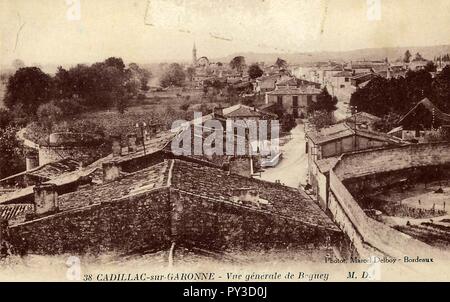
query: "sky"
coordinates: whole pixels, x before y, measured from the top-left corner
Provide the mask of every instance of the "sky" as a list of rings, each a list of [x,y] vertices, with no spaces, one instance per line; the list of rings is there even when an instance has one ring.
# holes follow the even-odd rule
[[[192,46],[195,40],[199,56],[205,55],[210,58],[222,57],[238,52],[281,53],[285,52],[336,51],[378,47],[413,46],[426,46],[450,44],[450,0],[206,0],[0,0],[0,65],[10,65],[14,59],[19,58],[27,64],[59,64],[88,63],[102,60],[111,56],[120,56],[127,62],[147,63],[169,61],[188,61],[191,57]]]

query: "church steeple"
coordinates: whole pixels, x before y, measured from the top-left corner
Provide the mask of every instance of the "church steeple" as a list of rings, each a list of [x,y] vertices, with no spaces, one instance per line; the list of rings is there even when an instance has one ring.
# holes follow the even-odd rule
[[[197,51],[196,46],[194,41],[192,53],[192,65],[195,66],[197,62]]]

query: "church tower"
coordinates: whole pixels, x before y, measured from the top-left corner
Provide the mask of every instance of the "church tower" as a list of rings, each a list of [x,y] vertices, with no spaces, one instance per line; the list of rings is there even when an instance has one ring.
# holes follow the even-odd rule
[[[195,42],[194,43],[192,53],[192,64],[195,68],[197,61],[197,52]]]

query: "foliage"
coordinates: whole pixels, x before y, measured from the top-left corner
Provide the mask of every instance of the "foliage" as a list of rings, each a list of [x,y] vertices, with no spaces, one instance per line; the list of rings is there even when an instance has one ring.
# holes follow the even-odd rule
[[[434,103],[437,107],[445,112],[450,113],[450,66],[446,66],[433,80],[431,89],[432,93],[431,96]]]
[[[195,75],[195,68],[190,66],[190,68],[189,66],[186,70],[186,75],[189,81],[192,81]]]
[[[317,110],[319,111],[315,111],[311,114],[310,115],[308,119],[309,123],[311,124],[318,130],[325,127],[329,126],[335,123],[334,114],[325,110]]]
[[[57,106],[52,103],[47,103],[39,106],[37,110],[37,115],[39,123],[45,128],[43,129],[48,129],[48,132],[50,132],[52,128],[52,126],[58,122],[63,117],[63,113],[61,109]]]
[[[404,55],[403,60],[403,62],[408,63],[409,63],[412,56],[409,50],[407,50]]]
[[[297,124],[295,119],[293,115],[291,114],[284,114],[280,121],[281,129],[284,132],[288,132],[294,128]]]
[[[397,123],[401,117],[401,115],[397,113],[393,112],[389,112],[389,113],[383,116],[381,120],[374,122],[374,129],[380,132],[388,132],[395,128],[397,125]]]
[[[160,83],[162,87],[176,86],[180,87],[183,86],[186,76],[180,64],[176,63],[171,63],[168,68],[162,76],[160,80]]]
[[[245,59],[243,56],[236,56],[231,60],[229,64],[231,68],[238,71],[238,72],[242,72],[243,71],[246,64]]]
[[[17,105],[22,105],[22,109],[29,115],[33,115],[36,113],[36,109],[42,104],[49,101],[52,95],[52,80],[50,76],[46,74],[36,67],[25,67],[17,70],[14,75],[11,76],[8,81],[6,94],[4,100],[5,105],[10,109]]]
[[[413,61],[423,61],[424,59],[420,53],[416,53],[414,58]]]
[[[56,90],[55,99],[70,99],[78,96],[78,105],[88,108],[108,108],[116,105],[119,112],[123,112],[126,108],[128,99],[132,96],[136,96],[140,90],[148,89],[147,84],[152,73],[140,68],[137,64],[132,63],[127,70],[121,58],[110,57],[103,62],[94,63],[90,66],[80,64],[68,70],[59,67],[54,79]]]
[[[431,61],[427,62],[427,63],[424,68],[427,72],[436,72],[437,70],[437,68],[435,64]]]
[[[8,127],[4,128],[0,128],[0,179],[17,173],[23,171],[25,168],[25,161],[23,152],[23,148],[16,136],[17,128],[13,127]]]
[[[425,97],[431,97],[433,94],[432,84],[436,79],[433,80],[429,72],[423,70],[419,71],[408,71],[405,78],[401,78],[386,79],[381,77],[377,77],[371,80],[365,87],[358,90],[352,94],[350,101],[350,105],[357,106],[358,111],[363,111],[378,116],[383,116],[393,112],[400,114],[404,114]]]
[[[330,95],[327,89],[328,88],[324,88],[321,93],[317,96],[317,101],[311,103],[310,108],[309,106],[310,111],[322,111],[331,112],[336,110],[337,108],[336,106],[338,102],[337,98]]]
[[[8,110],[4,109],[5,108],[0,108],[0,129],[4,129],[5,128],[12,123],[12,117]]]
[[[261,77],[263,75],[263,71],[259,66],[258,64],[254,63],[249,66],[248,71],[249,76],[251,79],[255,79]]]
[[[281,68],[286,68],[288,65],[286,60],[279,58],[278,57],[275,63],[276,66],[278,66],[278,68],[283,69]]]

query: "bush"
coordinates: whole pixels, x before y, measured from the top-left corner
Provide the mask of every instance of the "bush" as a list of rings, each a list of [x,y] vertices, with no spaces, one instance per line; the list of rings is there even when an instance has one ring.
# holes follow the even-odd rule
[[[68,99],[63,99],[51,102],[62,110],[64,116],[72,116],[77,115],[81,113],[86,110],[86,106],[80,105],[84,102],[82,99],[78,98],[72,98]]]

